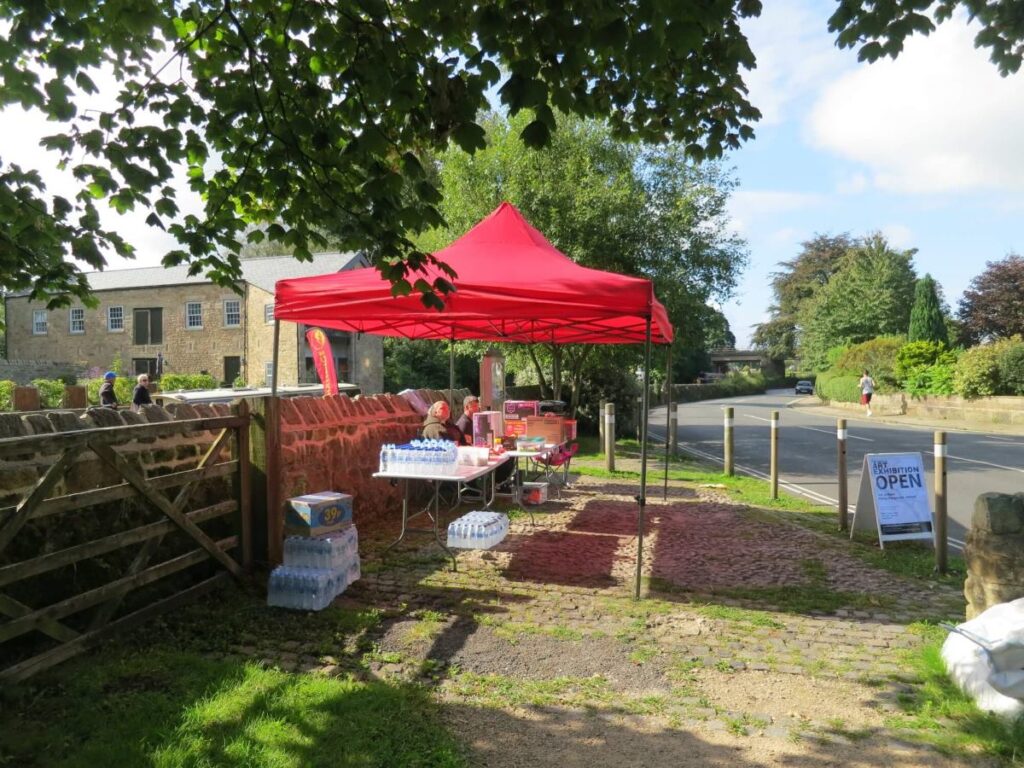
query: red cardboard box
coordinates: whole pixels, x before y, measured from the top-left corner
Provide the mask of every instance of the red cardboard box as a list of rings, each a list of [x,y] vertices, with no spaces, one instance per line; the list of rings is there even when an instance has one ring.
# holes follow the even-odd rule
[[[526,421],[521,419],[516,419],[506,418],[504,432],[505,436],[510,437],[518,437],[526,435]]]
[[[565,441],[563,419],[559,416],[538,416],[525,418],[526,426],[526,435],[530,437],[543,437],[546,443],[551,444],[559,444]]]

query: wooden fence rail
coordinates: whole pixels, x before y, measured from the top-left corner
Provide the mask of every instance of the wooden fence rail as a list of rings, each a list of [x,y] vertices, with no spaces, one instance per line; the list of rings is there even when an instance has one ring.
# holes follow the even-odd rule
[[[19,647],[19,661],[0,670],[0,680],[19,681],[64,660],[115,634],[211,589],[229,575],[243,582],[251,565],[251,475],[249,465],[249,406],[243,399],[232,415],[44,434],[0,440],[0,462],[50,464],[17,505],[0,509],[0,563],[0,590],[28,584],[38,576],[135,546],[139,547],[124,573],[106,582],[38,608],[27,604],[31,589],[22,590],[21,600],[0,592],[0,652],[4,658],[4,644],[26,636],[34,640],[29,651]],[[82,512],[94,506],[135,499],[157,520],[12,562],[3,554],[31,520]],[[220,572],[118,616],[127,597],[136,590],[211,560],[220,565]],[[193,467],[149,478],[138,453],[161,450],[161,441],[169,438],[204,446]],[[119,480],[100,487],[51,497],[71,468],[90,454],[98,458]],[[193,502],[198,488],[222,479],[230,479],[231,497],[196,508]],[[198,547],[152,565],[166,537],[181,531]],[[214,540],[199,525],[230,517],[232,535]]]

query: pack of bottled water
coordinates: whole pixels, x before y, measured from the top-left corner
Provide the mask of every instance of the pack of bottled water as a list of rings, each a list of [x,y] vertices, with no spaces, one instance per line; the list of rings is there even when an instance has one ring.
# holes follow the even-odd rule
[[[509,520],[505,514],[487,511],[472,511],[451,522],[448,528],[447,543],[450,548],[477,549],[488,549],[500,543],[505,537],[509,528]]]
[[[357,531],[354,525],[326,535],[312,538],[288,537],[284,543],[284,563],[271,573],[268,585],[268,605],[294,609],[319,611],[325,608],[352,583],[361,577]]]
[[[385,444],[381,446],[380,454],[379,471],[405,476],[412,475],[451,475],[456,472],[458,460],[458,447],[453,441],[437,439],[417,439],[405,444]]]

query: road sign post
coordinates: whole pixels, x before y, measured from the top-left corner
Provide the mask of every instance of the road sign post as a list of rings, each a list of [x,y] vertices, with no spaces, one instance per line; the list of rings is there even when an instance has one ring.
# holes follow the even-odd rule
[[[839,530],[846,531],[848,527],[848,502],[846,446],[847,442],[847,427],[845,418],[838,418],[837,423],[837,471],[838,493],[837,511]]]
[[[947,570],[947,553],[948,549],[947,500],[946,447],[946,433],[937,430],[934,434],[934,487],[935,541],[935,548],[936,570],[941,574],[945,574]]]
[[[779,483],[778,470],[779,417],[779,411],[771,411],[771,418],[770,468],[771,492],[771,497],[774,501],[778,499],[778,487]]]
[[[726,476],[732,476],[734,472],[733,431],[733,420],[734,410],[731,406],[724,408],[724,421],[723,426],[724,430],[723,441],[723,471]]]

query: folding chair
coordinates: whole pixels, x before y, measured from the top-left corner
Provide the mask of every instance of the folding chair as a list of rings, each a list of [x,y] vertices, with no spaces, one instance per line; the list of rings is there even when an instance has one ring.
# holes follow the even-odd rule
[[[543,456],[530,457],[539,473],[546,481],[551,482],[559,470],[561,470],[561,486],[568,487],[568,474],[571,460],[575,456],[579,449],[578,443],[573,443],[566,448],[557,450]]]

